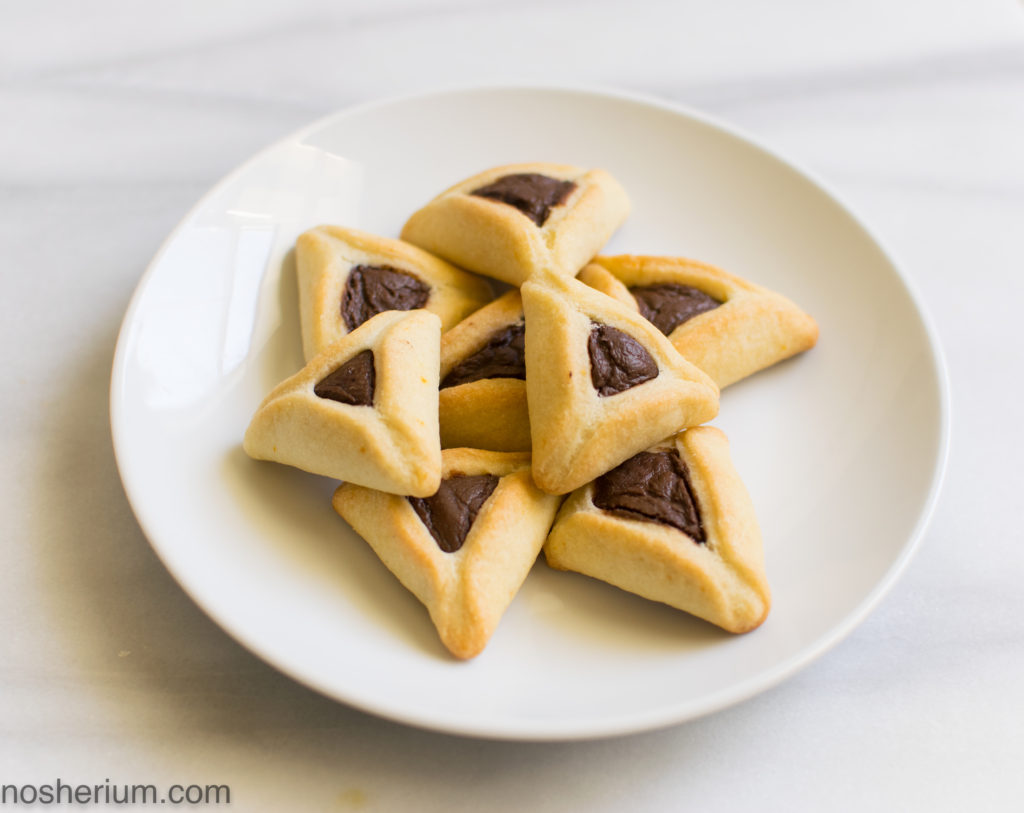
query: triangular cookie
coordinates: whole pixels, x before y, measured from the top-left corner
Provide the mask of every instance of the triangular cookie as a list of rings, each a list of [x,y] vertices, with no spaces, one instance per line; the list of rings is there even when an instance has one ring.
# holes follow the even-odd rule
[[[439,315],[444,331],[494,297],[488,282],[463,271],[413,245],[338,226],[320,226],[301,234],[296,243],[296,262],[304,354],[307,360],[379,312],[423,308]]]
[[[548,564],[555,568],[580,572],[650,599],[684,610],[736,634],[752,630],[763,622],[770,608],[770,593],[765,576],[760,532],[749,495],[730,460],[727,438],[719,429],[703,426],[690,429],[634,457],[571,495],[561,510],[544,549]]]
[[[251,457],[284,463],[315,473],[398,494],[426,496],[437,490],[442,470],[437,416],[440,322],[436,315],[420,309],[408,312],[390,311],[378,314],[316,356],[301,371],[275,388],[260,405],[245,435],[244,448]]]
[[[427,608],[445,646],[458,658],[470,658],[482,651],[536,559],[556,513],[559,499],[540,492],[531,479],[528,453],[505,453],[451,448],[443,452],[444,479],[437,493],[426,499],[403,498],[346,483],[337,489],[333,501],[334,509],[370,544],[382,561]]]
[[[532,440],[534,479],[543,490],[558,495],[572,490],[602,474],[644,448],[684,428],[713,419],[718,411],[718,389],[704,373],[682,358],[656,328],[629,308],[576,280],[542,272],[521,287],[526,323],[526,385]]]
[[[784,359],[813,347],[818,338],[818,327],[813,319],[785,297],[713,266],[682,258],[621,255],[610,257],[598,257],[580,273],[579,279],[639,311],[669,337],[673,345],[683,356],[706,372],[721,388]]]
[[[525,380],[524,324],[522,300],[518,290],[512,290],[478,310],[443,335],[441,341],[439,416],[442,447],[464,447],[505,451],[529,451],[531,447]]]
[[[573,276],[596,254],[625,219],[630,209],[629,199],[620,184],[605,170],[586,170],[571,166],[546,163],[530,163],[497,167],[478,174],[451,187],[410,217],[402,231],[402,238],[470,270],[518,285],[540,268],[554,269],[565,276]]]

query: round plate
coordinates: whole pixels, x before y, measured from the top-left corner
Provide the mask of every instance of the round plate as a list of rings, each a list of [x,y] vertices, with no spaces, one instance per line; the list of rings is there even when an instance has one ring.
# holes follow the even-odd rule
[[[489,88],[445,92],[358,107],[321,120],[259,154],[211,190],[173,232],[142,279],[124,319],[113,370],[111,405],[114,444],[123,482],[140,524],[169,570],[212,618],[264,660],[329,696],[382,716],[447,732],[509,739],[569,739],[634,732],[692,718],[751,696],[791,674],[847,634],[892,585],[920,538],[937,494],[948,440],[947,386],[937,342],[907,281],[867,229],[821,185],[745,136],[693,112],[623,95],[560,89]],[[716,424],[729,435],[735,463],[753,498],[761,524],[775,607],[761,629],[737,638],[677,611],[538,562],[482,656],[459,663],[445,653],[424,610],[330,507],[334,482],[287,467],[249,460],[240,447],[244,431],[262,397],[303,365],[292,245],[297,235],[317,223],[339,223],[395,237],[409,214],[454,182],[493,165],[536,160],[607,168],[631,195],[634,211],[604,253],[670,254],[702,259],[788,295],[818,319],[822,336],[816,349],[726,389]]]

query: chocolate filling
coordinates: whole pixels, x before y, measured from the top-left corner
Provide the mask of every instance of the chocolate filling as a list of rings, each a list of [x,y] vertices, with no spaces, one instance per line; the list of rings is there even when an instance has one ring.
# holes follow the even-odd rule
[[[372,405],[375,389],[375,368],[372,350],[364,350],[343,364],[315,385],[314,392],[317,396],[350,405]]]
[[[723,303],[695,287],[680,284],[667,283],[634,287],[629,289],[637,303],[640,313],[667,336],[677,327],[695,316],[718,307]]]
[[[658,367],[652,356],[637,340],[620,330],[604,324],[592,323],[592,328],[588,341],[588,350],[590,358],[592,383],[600,396],[614,395],[658,376]]]
[[[441,389],[484,379],[503,378],[525,380],[525,349],[524,345],[525,329],[523,322],[518,322],[494,333],[482,348],[469,356],[451,370],[441,383]]]
[[[387,266],[375,266],[359,265],[352,268],[347,280],[341,302],[341,313],[348,330],[353,330],[376,314],[390,310],[410,310],[423,307],[429,296],[429,286],[415,275]]]
[[[692,489],[687,468],[676,451],[640,452],[595,481],[592,500],[594,505],[613,514],[636,520],[657,522],[677,528],[698,543],[706,543],[706,537],[696,498]]]
[[[493,474],[480,475],[456,475],[442,480],[439,490],[432,496],[425,498],[408,498],[413,508],[442,551],[450,553],[460,549],[481,507],[490,496],[497,485],[499,478]]]
[[[501,202],[513,206],[524,214],[538,226],[543,226],[548,218],[551,208],[562,204],[577,186],[574,182],[560,180],[536,173],[518,173],[504,176],[489,184],[475,190],[469,194]]]

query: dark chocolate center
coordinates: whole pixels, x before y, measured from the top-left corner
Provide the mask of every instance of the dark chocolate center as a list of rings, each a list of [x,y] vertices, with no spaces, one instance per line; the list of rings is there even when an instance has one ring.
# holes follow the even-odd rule
[[[413,508],[435,540],[442,551],[450,553],[460,549],[481,507],[493,492],[499,479],[496,475],[456,475],[442,480],[439,490],[432,496],[425,498],[408,498]]]
[[[343,364],[315,385],[314,392],[317,396],[350,405],[372,405],[375,388],[375,368],[372,350],[364,350]]]
[[[525,330],[523,321],[508,326],[494,333],[482,348],[466,358],[449,372],[441,383],[441,389],[484,379],[503,378],[525,380],[525,349],[524,344]]]
[[[677,327],[695,316],[718,307],[723,303],[695,287],[680,284],[667,283],[634,287],[629,289],[637,303],[640,313],[667,336]]]
[[[359,265],[352,268],[347,280],[341,302],[341,313],[348,330],[353,330],[376,314],[390,310],[411,310],[424,306],[429,296],[429,286],[415,275],[387,266],[375,266]]]
[[[560,180],[536,173],[518,173],[504,176],[489,184],[475,190],[469,194],[501,202],[512,206],[519,210],[538,226],[543,226],[549,216],[551,208],[562,204],[577,186],[574,182]]]
[[[600,396],[614,395],[656,377],[659,373],[658,366],[648,351],[635,339],[622,331],[604,324],[592,323],[592,328],[588,341],[592,383]]]
[[[677,528],[698,543],[706,543],[706,538],[696,498],[693,493],[686,465],[675,451],[640,452],[595,481],[592,501],[595,506],[614,514],[632,519],[662,523]]]

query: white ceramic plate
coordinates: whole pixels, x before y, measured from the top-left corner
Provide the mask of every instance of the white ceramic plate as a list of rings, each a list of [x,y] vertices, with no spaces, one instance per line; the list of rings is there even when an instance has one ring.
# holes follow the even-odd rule
[[[875,238],[822,186],[747,138],[698,114],[636,98],[577,90],[494,88],[449,92],[364,106],[321,120],[259,154],[209,192],[169,237],[143,278],[124,320],[114,366],[111,401],[114,442],[124,485],[142,527],[168,568],[200,606],[252,651],[300,681],[346,703],[395,720],[455,733],[514,739],[569,739],[633,732],[685,720],[752,696],[797,670],[849,632],[892,585],[919,540],[938,491],[948,438],[946,382],[937,343],[905,279]],[[815,350],[725,390],[717,424],[730,436],[734,461],[752,494],[763,530],[774,608],[763,628],[741,637],[577,575],[555,572],[538,562],[483,655],[466,664],[447,657],[424,611],[330,508],[333,482],[278,465],[250,461],[239,446],[247,423],[264,394],[302,365],[292,247],[298,233],[320,222],[341,223],[394,237],[409,214],[449,184],[491,165],[532,160],[608,168],[633,197],[633,214],[605,251],[684,255],[708,261],[789,295],[819,320],[822,338]]]

